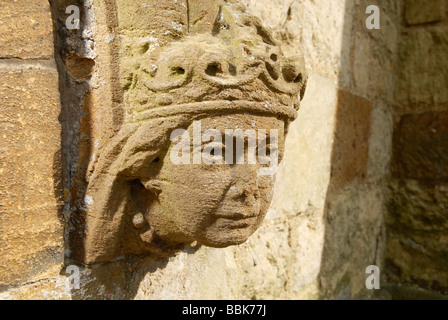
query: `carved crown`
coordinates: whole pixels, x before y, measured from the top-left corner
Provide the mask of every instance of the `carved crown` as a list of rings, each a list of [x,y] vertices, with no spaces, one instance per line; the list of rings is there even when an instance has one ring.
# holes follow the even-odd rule
[[[136,69],[128,78],[128,117],[130,122],[139,122],[147,119],[185,113],[230,112],[249,112],[266,113],[290,120],[295,119],[301,98],[304,94],[307,79],[303,58],[284,56],[277,42],[269,30],[263,27],[259,19],[246,13],[244,6],[227,1],[220,9],[212,31],[207,33],[189,34],[178,41],[172,42],[162,47],[153,41],[143,57],[139,57]]]

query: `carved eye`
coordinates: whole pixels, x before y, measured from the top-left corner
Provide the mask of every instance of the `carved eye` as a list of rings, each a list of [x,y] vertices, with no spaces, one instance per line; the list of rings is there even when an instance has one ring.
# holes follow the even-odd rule
[[[213,156],[223,154],[225,153],[225,144],[224,144],[221,142],[215,142],[211,141],[204,144],[201,148],[201,152],[206,153],[208,153]]]
[[[278,58],[277,54],[272,54],[270,57],[271,60],[275,62],[277,62]]]
[[[207,164],[215,163],[216,164],[221,164],[225,163],[225,150],[224,146],[221,142],[215,141],[217,142],[211,141],[213,142],[207,142],[209,143],[203,145],[201,150],[203,158],[204,163]],[[211,166],[207,166],[204,168],[212,168]],[[221,157],[222,159],[218,158]]]

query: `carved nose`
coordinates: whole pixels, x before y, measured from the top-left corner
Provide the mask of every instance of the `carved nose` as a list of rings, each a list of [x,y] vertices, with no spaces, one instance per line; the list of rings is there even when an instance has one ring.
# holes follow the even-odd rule
[[[257,178],[252,176],[248,177],[240,177],[236,182],[230,189],[233,199],[246,205],[254,205],[258,200],[260,196]],[[246,171],[246,176],[248,173]]]
[[[241,189],[243,190],[239,190],[233,194],[233,200],[241,205],[249,207],[256,207],[259,197],[259,192],[252,189]]]

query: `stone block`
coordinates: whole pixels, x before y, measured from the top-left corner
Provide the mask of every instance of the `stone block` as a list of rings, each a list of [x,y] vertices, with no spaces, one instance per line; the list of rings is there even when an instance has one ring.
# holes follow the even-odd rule
[[[399,58],[397,70],[397,88],[396,93],[398,102],[400,102],[405,110],[414,112],[418,109],[424,111],[430,110],[436,105],[440,105],[448,103],[448,68],[446,61],[446,54],[448,51],[448,27],[444,26],[439,27],[411,29],[402,35],[399,53]]]
[[[0,1],[0,33],[2,36],[0,40],[0,54],[1,58],[38,59],[48,59],[52,58],[54,53],[53,26],[49,2],[45,0],[17,0],[13,1]]]
[[[0,149],[0,232],[2,240],[0,244],[0,286],[15,284],[28,280],[33,276],[43,272],[50,267],[63,262],[63,224],[59,213],[61,190],[60,139],[61,131],[58,117],[60,110],[60,103],[58,89],[58,74],[56,70],[1,70],[0,74],[2,81],[0,88],[0,103],[2,110],[0,117],[0,134],[2,141]]]
[[[404,178],[420,180],[443,181],[448,181],[448,112],[427,112],[429,113],[407,115],[403,117],[395,134],[395,161],[394,165],[396,174]]]
[[[446,294],[448,293],[448,274],[446,266],[448,262],[446,249],[448,240],[445,234],[433,232],[429,234],[419,234],[415,233],[408,237],[403,235],[389,234],[387,246],[388,256],[387,258],[388,270],[393,272],[392,277],[393,280],[395,275],[399,275],[399,282],[418,284],[419,287]]]
[[[364,179],[366,175],[367,170],[370,130],[372,103],[368,100],[350,93],[341,89],[338,94],[338,99],[332,156],[331,184],[335,189],[340,188],[357,179]]]
[[[396,182],[391,185],[394,195],[388,206],[389,215],[387,217],[387,224],[398,227],[402,230],[411,230],[420,233],[425,232],[429,234],[437,232],[443,233],[448,229],[448,186],[445,184],[435,185],[431,187],[425,183],[414,180],[404,180],[406,181]]]
[[[437,22],[443,19],[444,7],[444,0],[433,0],[429,1],[421,0],[407,0],[405,6],[405,20],[408,25],[413,25]]]

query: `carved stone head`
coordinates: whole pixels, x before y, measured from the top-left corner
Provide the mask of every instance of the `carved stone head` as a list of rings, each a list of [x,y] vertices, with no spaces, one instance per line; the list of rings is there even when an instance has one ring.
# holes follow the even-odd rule
[[[124,82],[126,118],[120,132],[102,149],[89,180],[87,196],[90,201],[85,215],[84,262],[88,264],[109,261],[126,254],[148,254],[168,255],[192,243],[215,247],[224,247],[245,242],[260,226],[271,202],[276,166],[283,156],[285,137],[289,123],[295,119],[301,98],[304,94],[307,77],[302,58],[285,57],[277,43],[256,17],[246,14],[243,7],[234,1],[222,1],[212,28],[199,32],[193,32],[163,45],[147,45],[135,55],[128,58],[128,71]]]

